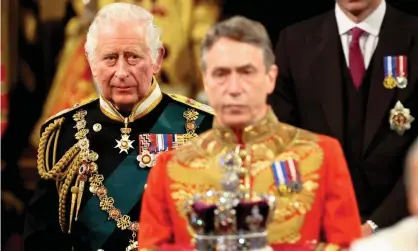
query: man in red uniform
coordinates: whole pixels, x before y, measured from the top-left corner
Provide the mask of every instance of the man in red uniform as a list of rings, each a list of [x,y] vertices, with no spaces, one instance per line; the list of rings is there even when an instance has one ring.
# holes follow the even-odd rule
[[[323,135],[315,134],[280,122],[266,103],[267,95],[273,91],[278,71],[267,33],[261,24],[242,17],[233,17],[214,26],[206,36],[202,46],[202,62],[205,87],[210,102],[216,113],[213,129],[175,151],[162,154],[155,165],[151,170],[143,200],[138,240],[140,249],[151,249],[169,243],[176,245],[190,245],[195,237],[196,229],[188,222],[190,211],[185,210],[185,204],[197,194],[204,194],[209,190],[222,192],[226,184],[232,184],[238,180],[225,180],[225,162],[220,162],[227,152],[233,152],[240,157],[239,166],[239,190],[251,198],[252,194],[274,194],[276,206],[267,227],[267,240],[270,245],[293,243],[305,244],[322,242],[337,244],[333,250],[338,250],[338,246],[347,246],[361,235],[361,224],[353,187],[341,147],[337,140]],[[207,226],[213,223],[206,219],[202,221]],[[214,231],[221,231],[216,225]]]

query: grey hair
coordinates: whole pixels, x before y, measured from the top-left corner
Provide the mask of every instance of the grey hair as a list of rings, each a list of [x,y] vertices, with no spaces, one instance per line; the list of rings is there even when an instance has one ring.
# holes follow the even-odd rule
[[[88,30],[85,45],[85,50],[87,57],[90,62],[94,62],[95,58],[95,51],[96,51],[99,28],[102,25],[107,25],[111,22],[125,22],[127,21],[135,23],[134,26],[138,23],[142,23],[146,25],[147,35],[146,40],[151,52],[151,56],[153,63],[157,60],[162,43],[160,39],[161,34],[154,22],[153,15],[141,7],[137,5],[119,2],[107,5],[104,7],[97,13]],[[128,29],[132,27],[127,27]]]
[[[251,44],[263,50],[264,62],[267,70],[274,63],[275,59],[270,38],[265,28],[261,23],[242,16],[233,16],[233,17],[217,23],[210,29],[202,41],[201,50],[201,67],[204,72],[206,69],[206,54],[219,39],[224,38],[228,38],[240,42]]]

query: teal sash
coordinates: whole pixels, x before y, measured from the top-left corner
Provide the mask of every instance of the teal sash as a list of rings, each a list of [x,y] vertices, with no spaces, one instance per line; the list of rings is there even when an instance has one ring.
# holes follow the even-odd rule
[[[138,152],[138,148],[136,148],[125,158],[106,180],[104,184],[108,191],[109,196],[113,197],[115,201],[115,207],[119,209],[123,215],[128,214],[133,207],[138,203],[147,180],[149,169],[140,168],[136,159]],[[101,247],[116,228],[116,222],[113,220],[108,220],[108,214],[100,209],[99,204],[99,199],[93,196],[87,203],[80,213],[79,220],[86,226],[89,231],[88,236],[92,250],[95,251]],[[185,119],[183,118],[184,106],[177,104],[171,104],[165,109],[149,132],[150,133],[164,133],[181,134],[185,133]],[[201,114],[197,120],[196,125],[200,124],[205,116]],[[129,244],[127,239],[127,245]]]

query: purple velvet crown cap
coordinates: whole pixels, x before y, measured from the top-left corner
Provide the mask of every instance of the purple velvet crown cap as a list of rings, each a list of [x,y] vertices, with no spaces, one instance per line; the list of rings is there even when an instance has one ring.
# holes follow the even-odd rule
[[[225,205],[218,203],[208,203],[201,197],[189,203],[189,207],[187,214],[189,223],[198,235],[223,235],[262,232],[266,230],[270,215],[274,209],[274,205],[271,198],[263,198],[253,201],[238,200],[232,205]]]

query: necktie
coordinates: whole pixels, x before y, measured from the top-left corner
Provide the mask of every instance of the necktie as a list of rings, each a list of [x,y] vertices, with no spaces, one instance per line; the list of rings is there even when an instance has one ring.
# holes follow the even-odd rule
[[[357,89],[361,86],[365,72],[365,66],[362,52],[361,51],[360,44],[359,42],[361,35],[365,32],[361,29],[356,27],[351,30],[352,32],[352,38],[349,47],[349,66],[350,72],[354,85]]]

